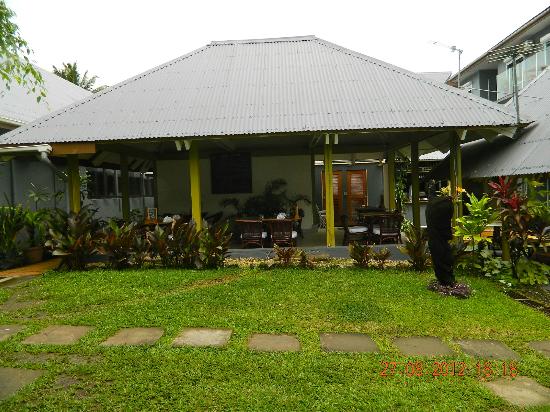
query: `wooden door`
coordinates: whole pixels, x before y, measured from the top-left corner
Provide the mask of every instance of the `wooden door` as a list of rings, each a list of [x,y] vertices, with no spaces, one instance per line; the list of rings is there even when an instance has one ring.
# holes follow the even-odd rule
[[[342,179],[342,171],[333,171],[333,189],[334,209],[334,213],[335,225],[341,225],[341,216],[344,210],[343,207],[343,202]],[[323,205],[322,207],[324,210],[326,202],[325,192],[325,175],[323,170],[321,178],[322,182]]]
[[[350,224],[359,224],[356,209],[360,207],[364,207],[368,205],[367,190],[367,170],[347,170],[346,198],[347,214],[350,218]]]

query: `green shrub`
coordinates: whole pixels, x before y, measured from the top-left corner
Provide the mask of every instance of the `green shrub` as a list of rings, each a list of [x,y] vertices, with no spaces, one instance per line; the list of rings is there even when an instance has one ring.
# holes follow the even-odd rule
[[[229,225],[227,221],[224,224],[210,228],[205,228],[200,232],[199,239],[200,245],[199,249],[200,263],[200,267],[213,269],[225,266],[224,265],[224,261],[228,254],[228,250],[231,238],[231,234],[229,231]]]
[[[373,259],[372,246],[367,244],[363,244],[356,242],[351,242],[348,247],[350,256],[354,261],[355,265],[362,268],[368,268],[372,259]]]
[[[427,244],[427,236],[426,231],[416,227],[408,222],[403,225],[403,230],[406,236],[403,246],[398,247],[400,251],[409,257],[409,262],[414,270],[419,271],[424,271],[430,266],[430,256]]]
[[[21,245],[16,241],[17,234],[25,227],[26,211],[20,204],[16,206],[0,206],[0,268],[7,268],[15,266],[22,262]]]
[[[60,209],[54,210],[51,214],[47,236],[46,246],[50,247],[53,255],[63,257],[63,266],[70,270],[83,270],[89,258],[97,253],[97,246],[99,223],[94,217],[95,211],[88,206],[83,206],[78,213],[68,213]]]
[[[377,262],[377,266],[381,269],[385,269],[384,268],[391,254],[390,250],[385,247],[378,250],[380,251],[373,250],[372,253],[373,260]]]
[[[132,255],[134,254],[133,247],[135,238],[139,236],[136,230],[134,223],[126,223],[119,226],[115,220],[110,220],[107,225],[100,233],[98,237],[98,243],[97,248],[100,253],[105,254],[108,258],[108,262],[110,267],[117,270],[126,268],[130,266]]]
[[[294,247],[290,247],[284,248],[279,246],[275,244],[273,250],[275,254],[275,260],[278,265],[284,267],[288,267],[293,265],[295,260],[299,255],[299,250]]]

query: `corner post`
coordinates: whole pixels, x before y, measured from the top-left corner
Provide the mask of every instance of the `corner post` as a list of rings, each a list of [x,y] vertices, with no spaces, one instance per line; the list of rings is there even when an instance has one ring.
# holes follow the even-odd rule
[[[201,230],[202,226],[201,196],[200,179],[200,159],[198,143],[197,141],[191,141],[189,151],[189,166],[190,180],[191,202],[191,212],[195,225],[197,231]]]
[[[413,221],[413,224],[417,230],[420,230],[421,225],[420,220],[420,210],[419,187],[419,151],[418,142],[412,142],[411,145],[411,172],[412,194]]]
[[[68,155],[67,158],[68,191],[69,199],[69,207],[70,211],[74,213],[78,213],[81,208],[80,195],[80,181],[79,168],[78,155]]]
[[[332,151],[334,139],[329,133],[325,134],[324,155],[324,163],[325,195],[326,225],[326,243],[327,247],[335,247],[334,208],[333,183],[333,167],[332,169],[333,155]]]
[[[395,186],[395,150],[390,150],[387,154],[388,176],[388,195],[389,199],[388,200],[389,210],[392,211],[396,210]]]
[[[454,133],[451,133],[450,138],[450,153],[449,160],[450,168],[449,172],[450,182],[450,196],[452,197],[453,205],[453,210],[452,227],[454,228],[456,224],[456,219],[458,216],[458,212],[457,179],[457,139]]]
[[[120,181],[121,187],[121,191],[122,215],[124,220],[129,222],[130,214],[129,186],[128,157],[126,153],[120,153],[120,165],[121,177]]]

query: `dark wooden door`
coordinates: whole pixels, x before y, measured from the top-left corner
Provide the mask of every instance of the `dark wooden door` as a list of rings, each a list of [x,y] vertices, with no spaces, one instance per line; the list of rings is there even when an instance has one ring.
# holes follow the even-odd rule
[[[342,171],[333,171],[333,191],[334,207],[335,225],[341,225],[341,216],[344,211],[343,204]],[[325,175],[323,170],[322,175],[322,181],[323,203],[323,207],[324,209],[326,204],[326,200],[325,193],[326,193],[325,186]]]

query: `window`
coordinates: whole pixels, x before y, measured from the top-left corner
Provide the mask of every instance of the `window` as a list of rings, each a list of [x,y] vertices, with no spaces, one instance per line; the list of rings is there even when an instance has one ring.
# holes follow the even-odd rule
[[[252,181],[251,158],[250,153],[225,153],[221,154],[212,155],[210,159],[211,167],[211,185],[213,194],[252,193]]]
[[[87,197],[91,199],[104,197],[105,187],[104,176],[103,169],[87,169],[88,180],[87,183]]]
[[[143,177],[144,179],[144,196],[146,196],[150,197],[154,196],[154,176],[151,174],[146,173]]]

